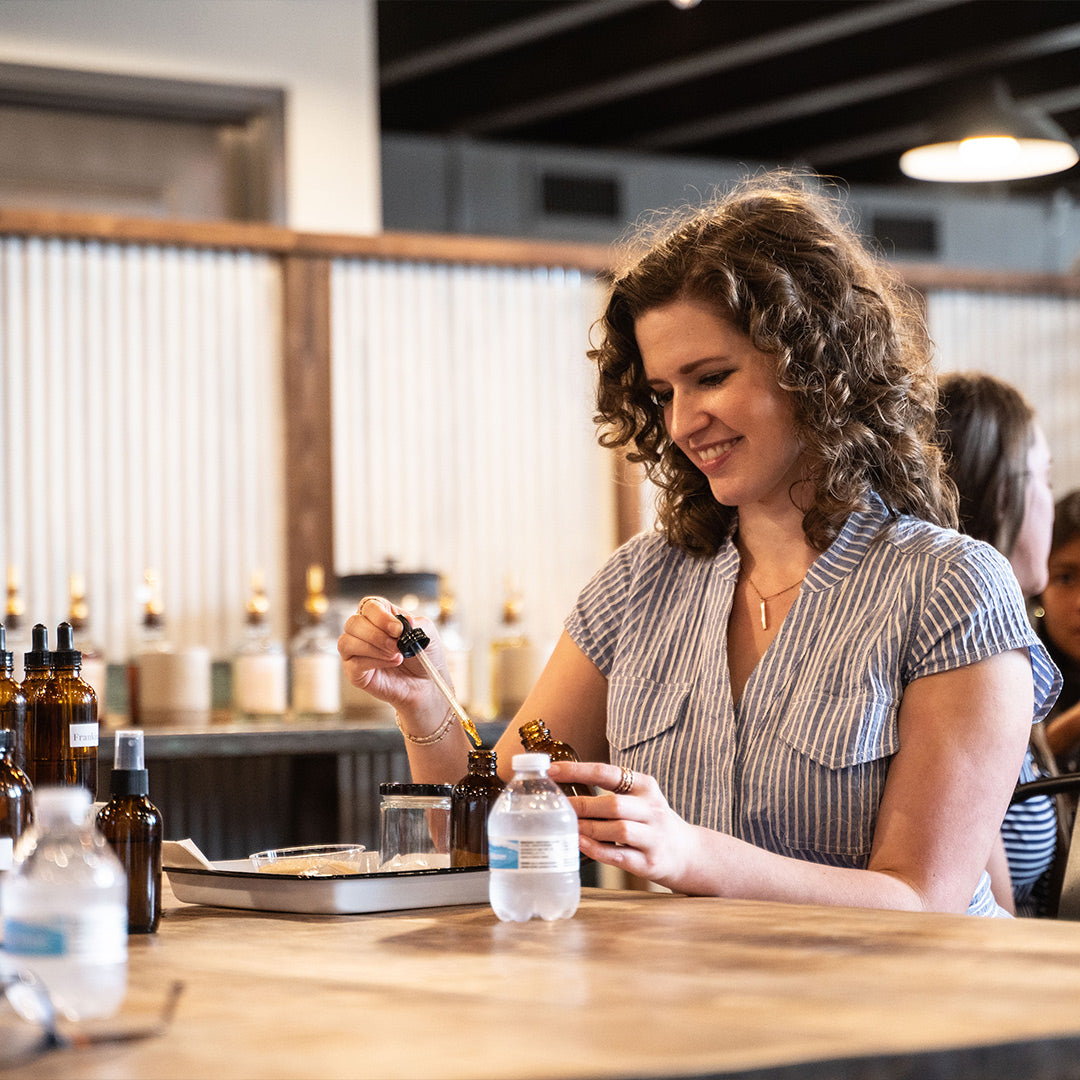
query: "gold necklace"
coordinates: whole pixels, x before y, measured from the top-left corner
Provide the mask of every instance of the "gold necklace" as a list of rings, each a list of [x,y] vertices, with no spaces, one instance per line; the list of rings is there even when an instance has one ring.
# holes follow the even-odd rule
[[[754,584],[748,574],[746,579],[750,587],[758,597],[760,610],[761,630],[768,630],[766,607],[767,602],[796,588],[804,581],[805,575],[793,584],[768,596],[763,596]]]

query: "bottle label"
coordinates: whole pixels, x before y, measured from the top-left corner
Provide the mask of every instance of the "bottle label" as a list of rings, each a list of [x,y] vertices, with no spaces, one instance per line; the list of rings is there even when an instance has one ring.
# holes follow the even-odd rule
[[[489,864],[491,869],[531,872],[567,872],[577,870],[579,866],[579,856],[577,839],[576,835],[544,838],[502,839],[496,842],[489,837]]]
[[[10,869],[13,863],[13,852],[14,842],[12,837],[0,837],[0,872]]]
[[[71,748],[86,747],[97,747],[99,743],[99,723],[76,723],[69,725],[69,744]]]
[[[14,955],[48,957],[68,956],[88,963],[107,964],[123,962],[126,956],[127,938],[127,913],[125,904],[109,904],[96,907],[77,915],[57,916],[38,922],[23,922],[16,918],[6,919],[3,925],[4,951]]]

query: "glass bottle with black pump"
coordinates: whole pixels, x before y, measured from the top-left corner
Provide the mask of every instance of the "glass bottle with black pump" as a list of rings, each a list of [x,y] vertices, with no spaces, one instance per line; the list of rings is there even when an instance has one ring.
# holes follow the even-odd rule
[[[451,823],[450,828],[451,866],[484,866],[488,864],[487,821],[492,805],[505,785],[497,773],[497,755],[493,749],[470,750],[468,757],[468,773],[453,788],[451,799]]]
[[[28,776],[14,761],[14,733],[9,729],[0,729],[0,872],[7,870],[12,866],[14,845],[32,822],[32,786]]]
[[[149,788],[148,771],[145,766],[144,733],[140,730],[116,732],[114,765],[110,780],[110,799],[97,815],[96,824],[125,868],[128,885],[128,933],[155,933],[160,922],[162,897],[162,849],[163,827],[161,814],[148,798]]]
[[[13,734],[11,753],[13,762],[23,771],[26,766],[26,728],[27,706],[26,697],[21,686],[13,677],[14,655],[7,647],[6,627],[0,623],[0,730],[10,730]]]
[[[550,731],[541,719],[537,718],[524,724],[519,727],[519,735],[525,750],[531,753],[547,753],[552,761],[580,761],[578,754],[569,744],[553,738]],[[587,796],[595,793],[586,785],[568,783],[558,785],[568,796]]]
[[[81,653],[74,648],[73,629],[70,623],[62,622],[57,629],[57,648],[52,655],[53,672],[33,704],[30,745],[34,768],[31,778],[34,785],[79,786],[87,788],[95,799],[97,792],[97,764],[99,731],[97,698],[91,686],[81,678]]]

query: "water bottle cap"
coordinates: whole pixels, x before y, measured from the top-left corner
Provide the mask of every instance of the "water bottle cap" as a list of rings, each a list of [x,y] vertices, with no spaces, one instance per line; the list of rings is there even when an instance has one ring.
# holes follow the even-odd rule
[[[85,820],[92,803],[92,798],[88,789],[80,786],[60,787],[47,786],[34,789],[33,800],[35,821],[42,825],[64,821],[79,823]]]
[[[538,771],[546,773],[551,763],[550,755],[546,753],[525,753],[512,756],[512,765],[515,772],[524,771]]]

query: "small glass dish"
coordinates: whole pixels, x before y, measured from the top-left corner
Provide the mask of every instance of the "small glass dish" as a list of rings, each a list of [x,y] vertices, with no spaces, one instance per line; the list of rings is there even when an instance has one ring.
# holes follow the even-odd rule
[[[260,851],[249,856],[250,861],[257,871],[261,872],[302,877],[323,877],[370,873],[377,871],[379,859],[378,852],[368,852],[363,845],[323,844],[319,845],[305,845]]]

